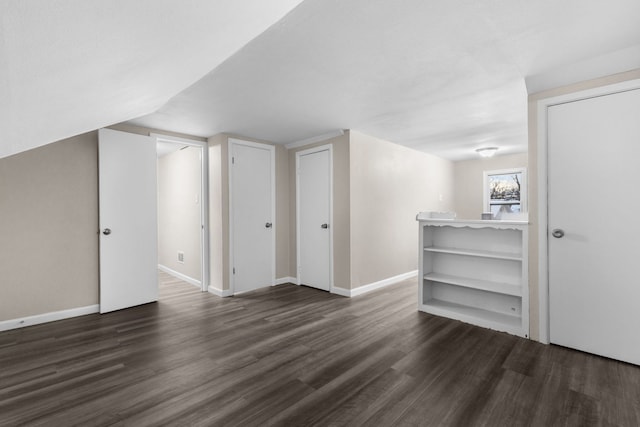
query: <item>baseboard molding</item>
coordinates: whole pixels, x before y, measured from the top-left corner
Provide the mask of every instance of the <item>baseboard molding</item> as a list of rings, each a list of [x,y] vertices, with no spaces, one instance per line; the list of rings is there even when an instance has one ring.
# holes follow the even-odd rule
[[[418,270],[416,270],[405,273],[375,282],[352,289],[347,289],[336,287],[333,288],[331,292],[340,295],[348,297],[353,297],[367,293],[384,287],[392,285],[413,277],[417,276]]]
[[[351,297],[351,292],[350,290],[334,286],[330,291],[331,293],[346,297]]]
[[[281,278],[277,278],[274,283],[274,287],[275,286],[288,283],[296,284],[297,282],[297,278],[293,277],[285,277]]]
[[[179,279],[196,286],[201,289],[202,285],[201,281],[200,281],[189,276],[183,274],[165,266],[158,263],[158,269]]]
[[[39,324],[51,322],[84,315],[98,313],[100,308],[99,304],[46,313],[2,321],[0,321],[0,332]]]
[[[219,289],[211,286],[209,286],[207,290],[210,293],[220,297],[228,297],[233,295],[233,293],[230,289],[224,290]]]

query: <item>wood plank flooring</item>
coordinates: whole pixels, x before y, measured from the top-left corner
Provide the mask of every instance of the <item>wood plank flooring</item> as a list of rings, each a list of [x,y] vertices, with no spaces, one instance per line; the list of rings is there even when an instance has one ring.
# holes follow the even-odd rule
[[[393,426],[640,426],[640,367],[554,346],[549,346],[416,311],[416,281],[408,281],[351,299],[295,285],[283,285],[222,300],[163,273],[160,302],[104,315],[92,315],[0,333],[0,425],[85,426],[146,426],[150,425],[203,426]]]

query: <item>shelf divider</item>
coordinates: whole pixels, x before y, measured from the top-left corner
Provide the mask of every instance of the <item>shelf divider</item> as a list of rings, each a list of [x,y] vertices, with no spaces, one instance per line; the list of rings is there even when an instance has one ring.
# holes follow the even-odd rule
[[[429,246],[424,248],[424,251],[429,252],[468,256],[489,258],[518,261],[522,261],[522,255],[515,253],[501,252],[482,250],[468,249],[450,248]]]
[[[426,280],[460,286],[475,289],[520,297],[522,296],[522,287],[516,284],[505,283],[483,280],[456,276],[437,273],[428,273],[423,276]]]

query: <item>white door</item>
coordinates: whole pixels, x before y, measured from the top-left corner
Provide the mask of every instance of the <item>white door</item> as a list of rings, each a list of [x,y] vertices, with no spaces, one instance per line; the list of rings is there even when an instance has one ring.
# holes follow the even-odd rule
[[[99,195],[100,249],[100,312],[104,313],[151,302],[158,300],[157,267],[157,202],[156,171],[157,163],[156,144],[154,138],[106,129],[100,129],[99,134]]]
[[[232,289],[235,294],[273,285],[275,278],[275,203],[274,146],[252,143],[230,139],[231,167],[230,179],[231,229],[231,265]]]
[[[327,291],[331,290],[331,232],[330,228],[331,208],[331,151],[327,146],[319,150],[308,150],[297,153],[297,172],[298,250],[298,283]]]
[[[550,342],[640,365],[640,342],[637,338],[640,324],[640,280],[638,270],[640,251],[640,192],[637,187],[640,182],[640,89],[548,107],[548,193]]]

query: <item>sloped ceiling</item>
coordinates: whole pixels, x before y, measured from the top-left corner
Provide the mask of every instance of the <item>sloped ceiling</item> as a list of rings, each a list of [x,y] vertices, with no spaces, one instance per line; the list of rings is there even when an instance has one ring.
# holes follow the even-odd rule
[[[100,0],[1,0],[0,5],[0,158],[67,137],[152,113],[180,92],[201,78],[295,7],[301,0]]]
[[[494,0],[488,1],[466,0],[310,0],[300,1],[140,0],[2,0],[0,10],[0,157],[93,129],[125,121],[144,126],[207,137],[222,131],[286,144],[341,129],[353,129],[454,160],[472,157],[475,147],[497,145],[503,153],[526,151],[527,142],[526,79],[540,85],[548,71],[561,70],[565,74],[576,64],[616,52],[640,52],[629,48],[640,45],[639,0]]]

